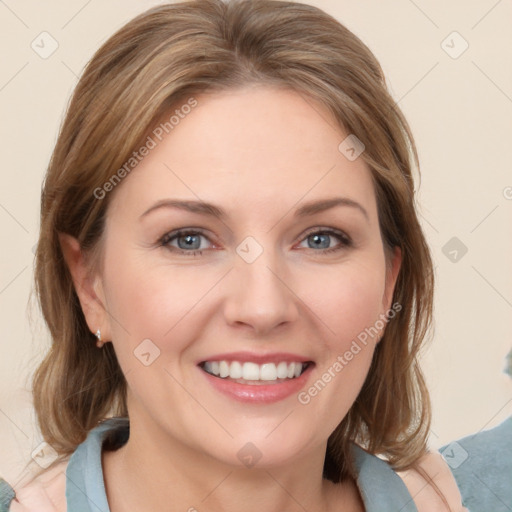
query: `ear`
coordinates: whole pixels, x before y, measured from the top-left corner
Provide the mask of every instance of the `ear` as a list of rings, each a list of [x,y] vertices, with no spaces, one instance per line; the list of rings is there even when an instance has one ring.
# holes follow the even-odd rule
[[[392,300],[395,287],[402,261],[402,253],[400,248],[397,245],[389,255],[386,264],[386,271],[385,288],[382,301],[383,313],[384,315],[392,309]],[[401,304],[398,310],[400,312]],[[392,311],[396,310],[394,307]],[[382,335],[385,334],[383,330]]]
[[[400,247],[395,246],[390,256],[390,261],[387,262],[386,268],[386,272],[385,289],[383,297],[383,308],[387,311],[391,308],[392,304],[391,305],[394,290],[401,265],[402,259],[402,253]]]
[[[101,279],[99,275],[93,275],[88,265],[79,243],[77,239],[67,234],[59,233],[59,239],[63,255],[73,280],[74,287],[80,302],[88,327],[94,335],[100,328],[102,340],[106,341],[111,340],[111,331],[109,317],[105,305],[106,303]]]

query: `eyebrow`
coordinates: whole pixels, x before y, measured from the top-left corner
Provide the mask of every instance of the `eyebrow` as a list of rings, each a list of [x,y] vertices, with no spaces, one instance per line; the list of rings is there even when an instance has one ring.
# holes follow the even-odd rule
[[[141,219],[156,210],[163,208],[173,208],[204,215],[215,217],[222,220],[227,218],[226,212],[221,208],[211,203],[202,201],[188,200],[162,199],[152,206],[141,215]],[[295,219],[313,215],[338,206],[351,207],[361,212],[369,222],[369,215],[365,208],[359,203],[349,198],[343,197],[336,197],[313,201],[306,203],[296,210],[294,215]]]

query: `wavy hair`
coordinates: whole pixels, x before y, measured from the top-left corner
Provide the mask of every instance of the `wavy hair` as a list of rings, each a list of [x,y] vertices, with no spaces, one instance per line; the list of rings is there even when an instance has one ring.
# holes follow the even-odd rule
[[[431,418],[430,399],[417,358],[431,328],[434,284],[431,256],[416,213],[413,169],[419,170],[417,151],[408,123],[388,91],[381,66],[365,44],[337,20],[316,7],[300,3],[274,0],[196,0],[153,7],[126,24],[99,48],[85,68],[71,98],[49,165],[42,188],[40,229],[35,268],[35,290],[52,339],[51,347],[36,371],[32,382],[35,411],[42,436],[62,458],[72,453],[98,423],[109,416],[128,416],[126,401],[127,384],[110,342],[99,351],[89,330],[60,247],[58,233],[66,233],[76,238],[85,254],[90,257],[91,268],[100,264],[101,238],[112,193],[100,200],[93,194],[141,146],[157,121],[186,99],[205,92],[224,91],[255,83],[288,88],[327,107],[343,132],[356,135],[367,147],[361,156],[370,168],[375,190],[381,233],[389,264],[390,250],[398,246],[402,252],[402,262],[392,299],[403,308],[389,324],[376,350],[365,383],[349,412],[329,437],[323,476],[337,483],[353,472],[349,454],[349,443],[356,442],[373,454],[382,454],[396,471],[410,468],[426,451]]]

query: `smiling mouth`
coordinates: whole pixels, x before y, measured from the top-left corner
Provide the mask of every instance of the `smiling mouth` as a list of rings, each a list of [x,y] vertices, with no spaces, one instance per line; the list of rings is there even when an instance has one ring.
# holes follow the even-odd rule
[[[212,376],[227,380],[231,380],[243,384],[268,384],[286,382],[300,377],[309,366],[315,363],[311,361],[305,362],[287,362],[269,363],[259,364],[252,362],[227,361],[223,360],[219,361],[204,361],[198,365],[201,369]]]

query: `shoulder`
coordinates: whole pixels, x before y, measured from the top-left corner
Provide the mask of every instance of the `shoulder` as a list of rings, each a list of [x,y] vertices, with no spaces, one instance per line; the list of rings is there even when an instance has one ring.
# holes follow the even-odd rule
[[[405,471],[395,471],[388,461],[370,453],[354,444],[353,451],[358,486],[365,505],[365,510],[372,512],[392,511],[413,512],[469,512],[462,505],[460,494],[455,481],[447,465],[440,454],[429,452],[417,461],[413,467]]]
[[[463,506],[461,495],[456,482],[450,468],[439,453],[435,452],[429,452],[422,457],[417,462],[412,468],[396,473],[401,477],[416,505],[419,512],[466,512],[469,510]]]
[[[66,512],[66,468],[69,460],[63,460],[36,475],[28,475],[16,485],[12,487],[4,481],[2,491],[5,498],[4,505],[4,509],[0,508],[0,511],[17,512]]]
[[[512,416],[494,428],[476,433],[459,439],[441,447],[440,451],[450,467],[459,487],[464,503],[471,509],[477,510],[510,511],[512,507],[512,486],[510,485],[512,472]]]
[[[12,487],[7,481],[0,479],[0,512],[66,512],[67,502],[76,510],[84,511],[95,509],[108,510],[103,480],[101,457],[102,448],[115,449],[124,444],[129,436],[129,421],[127,417],[117,417],[103,420],[96,427],[89,431],[86,438],[70,456],[58,459],[51,465],[43,470],[38,466],[37,472],[29,472],[22,476],[21,480]],[[66,485],[67,481],[73,483],[67,489]],[[89,495],[94,495],[94,502]]]

